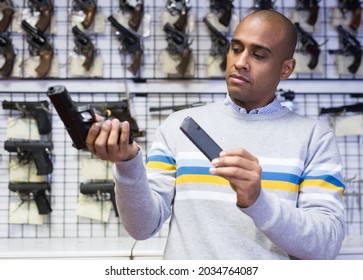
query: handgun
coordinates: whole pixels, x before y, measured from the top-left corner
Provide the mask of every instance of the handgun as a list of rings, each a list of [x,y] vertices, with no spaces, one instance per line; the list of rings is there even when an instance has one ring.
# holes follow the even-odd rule
[[[319,45],[313,37],[312,35],[307,32],[302,28],[298,22],[295,22],[295,26],[298,32],[298,37],[301,43],[301,50],[303,53],[307,53],[309,54],[311,58],[308,64],[309,69],[313,70],[314,69],[315,69],[318,64],[320,52],[320,48]]]
[[[358,39],[346,29],[340,25],[336,28],[339,34],[339,41],[341,48],[342,49],[334,50],[329,50],[330,55],[331,54],[341,54],[347,56],[353,56],[354,60],[351,65],[347,66],[350,73],[355,74],[358,70],[360,66],[362,58],[362,48],[360,43]]]
[[[143,52],[143,49],[141,43],[140,36],[137,34],[129,30],[121,24],[111,15],[108,18],[111,24],[116,30],[118,34],[116,34],[118,38],[122,45],[122,49],[129,53],[133,55],[133,60],[131,64],[127,69],[134,75],[138,72],[141,64],[141,60]]]
[[[93,63],[95,55],[95,50],[94,46],[90,37],[79,29],[77,25],[72,28],[72,32],[74,36],[75,47],[74,50],[78,55],[82,55],[86,58],[85,59],[84,63],[82,64],[83,68],[88,72],[93,64]]]
[[[37,124],[38,130],[41,135],[50,133],[52,128],[51,115],[48,101],[44,100],[36,102],[24,101],[10,101],[4,100],[2,103],[2,108],[6,110],[14,110],[19,111],[26,117],[31,117],[35,119]]]
[[[6,140],[4,144],[4,149],[9,152],[16,152],[18,160],[20,164],[28,164],[32,159],[35,163],[37,171],[37,175],[46,175],[50,174],[53,170],[53,165],[50,156],[51,151],[53,148],[53,143],[50,141],[26,140]]]
[[[94,182],[81,183],[80,186],[80,192],[85,195],[94,195],[96,196],[98,200],[102,201],[107,200],[111,200],[115,213],[116,217],[120,216],[119,215],[116,203],[115,196],[115,190],[114,192],[115,185],[114,181],[92,181]]]
[[[166,33],[168,45],[166,50],[172,55],[177,55],[181,57],[180,63],[176,67],[178,73],[184,76],[188,67],[191,56],[191,50],[189,47],[191,43],[188,39],[188,35],[178,30],[169,23],[166,23],[163,28]]]
[[[27,41],[29,45],[29,51],[32,56],[40,56],[40,61],[39,65],[35,69],[39,77],[45,77],[49,72],[51,68],[54,52],[53,46],[52,45],[44,34],[40,31],[32,26],[24,19],[21,24],[27,35]]]
[[[9,183],[8,188],[12,191],[18,193],[22,201],[27,201],[32,199],[35,201],[39,214],[43,215],[48,214],[52,211],[51,207],[50,202],[47,197],[47,192],[51,191],[49,183],[45,182],[38,183],[36,182],[15,182],[13,183]]]
[[[212,46],[210,54],[212,57],[221,56],[223,59],[220,65],[219,65],[221,70],[225,72],[227,60],[227,54],[229,50],[230,46],[230,43],[227,37],[223,34],[215,27],[213,25],[208,19],[207,17],[204,17],[203,21],[206,25],[211,33],[212,41]]]
[[[85,141],[89,130],[93,123],[97,122],[95,110],[89,104],[81,106],[77,106],[77,105],[71,98],[70,94],[64,86],[58,85],[56,86],[48,87],[47,95],[50,99],[59,116],[64,124],[67,131],[73,142],[74,147],[79,150],[84,149],[88,149]],[[132,144],[133,140],[131,132],[129,138],[129,144]]]

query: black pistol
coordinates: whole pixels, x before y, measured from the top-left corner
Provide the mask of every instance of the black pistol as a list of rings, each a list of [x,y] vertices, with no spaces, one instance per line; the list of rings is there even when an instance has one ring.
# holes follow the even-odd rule
[[[78,106],[73,101],[67,90],[64,86],[58,85],[56,86],[48,87],[47,95],[50,99],[58,114],[64,124],[67,131],[73,142],[74,147],[79,150],[83,149],[87,149],[86,143],[85,141],[89,130],[93,123],[97,122],[96,118],[96,114],[94,108],[89,104]],[[129,143],[130,145],[133,141],[131,133],[130,132]]]

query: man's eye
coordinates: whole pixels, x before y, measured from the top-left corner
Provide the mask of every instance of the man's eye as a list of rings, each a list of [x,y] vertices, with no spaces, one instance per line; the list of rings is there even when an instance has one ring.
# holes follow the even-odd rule
[[[235,53],[239,53],[243,50],[241,48],[237,47],[232,47],[232,51]]]
[[[266,57],[264,55],[256,53],[253,54],[256,59],[263,59]]]

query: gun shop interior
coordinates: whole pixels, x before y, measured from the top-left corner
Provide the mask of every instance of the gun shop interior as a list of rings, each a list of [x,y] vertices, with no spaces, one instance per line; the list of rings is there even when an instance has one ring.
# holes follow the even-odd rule
[[[240,20],[252,12],[261,9],[273,9],[283,14],[295,24],[298,36],[295,54],[296,68],[289,78],[280,82],[275,94],[281,104],[300,115],[320,120],[334,132],[343,163],[343,172],[346,188],[343,194],[345,208],[346,234],[338,259],[363,259],[363,132],[363,54],[362,0],[322,0],[218,0],[112,0],[102,1],[63,0],[0,0],[0,96],[2,103],[0,110],[0,143],[3,148],[0,159],[0,259],[37,258],[58,258],[87,259],[92,258],[137,260],[162,259],[169,230],[169,221],[154,237],[138,242],[130,236],[122,224],[115,201],[112,162],[99,159],[86,149],[85,138],[89,128],[95,121],[95,114],[130,122],[133,140],[141,147],[145,163],[157,129],[171,113],[224,100],[227,92],[225,77],[226,59],[233,33]],[[80,126],[77,134],[69,135]]]

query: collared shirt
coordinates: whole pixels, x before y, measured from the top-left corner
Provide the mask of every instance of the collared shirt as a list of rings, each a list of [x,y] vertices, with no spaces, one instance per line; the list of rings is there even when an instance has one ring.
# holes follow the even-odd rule
[[[273,101],[265,106],[259,108],[253,109],[249,112],[244,108],[236,104],[231,98],[228,92],[224,101],[225,105],[229,107],[234,111],[241,114],[270,114],[278,111],[282,109],[283,107],[277,99],[277,97],[275,97]]]

